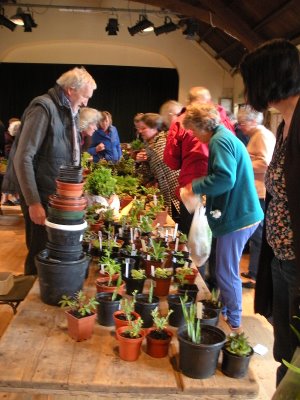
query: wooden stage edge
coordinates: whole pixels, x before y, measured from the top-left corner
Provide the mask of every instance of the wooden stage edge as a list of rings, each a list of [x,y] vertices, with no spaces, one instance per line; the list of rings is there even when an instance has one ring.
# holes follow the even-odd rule
[[[172,328],[174,333],[169,356],[161,359],[155,359],[146,354],[144,342],[139,360],[132,362],[125,362],[118,357],[118,343],[115,337],[114,327],[104,327],[97,324],[92,338],[82,342],[75,342],[68,336],[65,315],[62,309],[42,303],[39,293],[39,284],[37,280],[23,303],[19,306],[18,311],[0,341],[0,392],[13,393],[27,393],[45,395],[61,395],[63,399],[78,395],[88,399],[105,398],[114,398],[116,394],[119,398],[154,399],[171,398],[175,400],[184,399],[249,399],[257,397],[259,388],[256,377],[250,365],[249,374],[243,379],[228,378],[220,372],[220,361],[216,374],[210,378],[201,380],[188,378],[178,371],[178,343],[176,337],[177,328]]]

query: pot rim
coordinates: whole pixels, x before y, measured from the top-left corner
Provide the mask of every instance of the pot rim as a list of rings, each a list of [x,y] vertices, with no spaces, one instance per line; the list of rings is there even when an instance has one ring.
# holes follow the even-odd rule
[[[51,222],[47,219],[46,218],[45,225],[47,226],[54,229],[66,231],[79,231],[87,228],[87,221],[85,221],[81,224],[75,225],[66,225],[56,224]]]

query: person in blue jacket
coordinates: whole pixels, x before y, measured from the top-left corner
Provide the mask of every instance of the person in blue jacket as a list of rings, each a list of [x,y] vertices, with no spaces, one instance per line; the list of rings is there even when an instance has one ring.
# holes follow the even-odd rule
[[[122,153],[119,136],[118,132],[116,127],[112,125],[112,118],[111,114],[107,111],[101,111],[102,118],[99,123],[99,128],[94,133],[92,137],[92,141],[90,146],[88,149],[89,154],[93,155],[93,160],[96,164],[99,160],[104,159],[115,163],[122,157]]]
[[[183,124],[186,129],[191,129],[194,135],[202,142],[209,144],[208,175],[194,180],[182,189],[180,193],[184,202],[184,195],[187,200],[191,199],[196,195],[206,195],[206,214],[213,236],[217,238],[216,251],[216,276],[223,305],[223,316],[232,331],[241,332],[242,298],[242,285],[239,273],[239,263],[245,243],[256,229],[259,223],[264,217],[255,187],[253,168],[249,155],[245,146],[234,134],[221,124],[219,114],[213,104],[195,104],[187,107],[186,113]]]

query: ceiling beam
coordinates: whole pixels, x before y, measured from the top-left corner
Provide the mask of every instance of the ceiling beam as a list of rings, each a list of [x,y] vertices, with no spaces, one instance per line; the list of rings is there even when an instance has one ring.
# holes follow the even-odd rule
[[[259,44],[265,40],[265,39],[255,32],[253,30],[240,16],[225,5],[223,0],[211,0],[208,2],[204,0],[204,4],[195,6],[180,0],[135,0],[135,2],[151,5],[170,10],[174,12],[198,19],[214,27],[217,27],[241,41],[246,48],[250,50],[254,48]],[[210,10],[207,9],[208,6]]]

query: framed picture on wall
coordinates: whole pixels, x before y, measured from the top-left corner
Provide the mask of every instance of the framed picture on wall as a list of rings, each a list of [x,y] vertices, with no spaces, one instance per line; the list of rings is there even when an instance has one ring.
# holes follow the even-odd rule
[[[219,103],[226,111],[231,112],[233,111],[233,99],[231,98],[226,98],[222,97],[221,99],[220,97]]]

